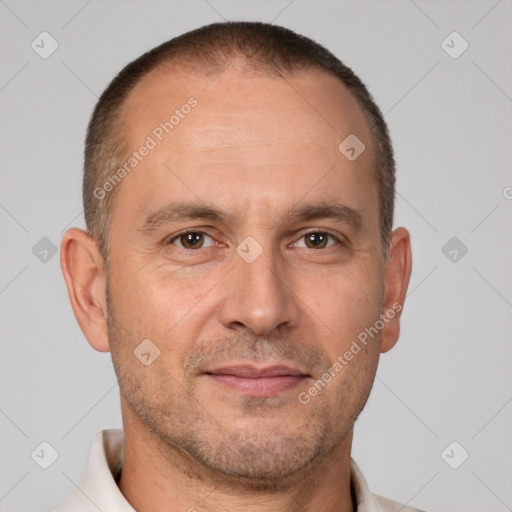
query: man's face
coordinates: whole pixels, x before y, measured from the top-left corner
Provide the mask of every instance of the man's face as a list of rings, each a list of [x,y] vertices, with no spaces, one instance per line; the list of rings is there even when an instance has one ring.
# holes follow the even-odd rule
[[[383,265],[373,144],[364,116],[353,98],[336,79],[313,70],[282,79],[251,75],[234,67],[207,79],[180,71],[151,72],[133,91],[122,111],[130,147],[135,151],[151,136],[157,143],[120,184],[111,225],[111,261],[109,273],[109,340],[124,401],[159,438],[212,469],[228,474],[256,478],[277,478],[290,475],[347,442],[353,425],[371,390],[380,348],[380,333],[372,339],[339,371],[330,367],[346,353],[361,331],[375,324],[383,307]],[[349,161],[337,147],[349,134],[355,134],[367,147],[355,161]],[[159,357],[146,367],[133,352],[147,338],[161,351]],[[178,109],[182,115],[178,123],[158,140],[154,130]],[[308,391],[331,368],[331,377],[316,393]],[[198,103],[192,108],[179,110],[192,96]],[[194,218],[184,215],[195,209]],[[327,206],[322,212],[312,206]]]

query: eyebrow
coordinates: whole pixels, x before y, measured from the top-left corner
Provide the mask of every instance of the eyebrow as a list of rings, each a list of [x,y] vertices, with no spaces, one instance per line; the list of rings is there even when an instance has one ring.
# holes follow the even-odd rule
[[[138,230],[144,235],[149,236],[161,227],[173,222],[178,221],[199,219],[227,223],[235,217],[213,206],[205,204],[185,202],[179,202],[170,204],[148,215]],[[278,221],[278,223],[286,222],[293,223],[324,219],[328,219],[347,224],[357,232],[361,231],[364,224],[362,215],[360,211],[351,207],[337,203],[330,203],[320,202],[293,208]]]
[[[143,224],[138,230],[145,235],[150,235],[163,225],[179,220],[200,219],[221,222],[225,222],[229,220],[229,216],[215,207],[204,204],[182,202],[169,204],[147,216]]]
[[[293,208],[284,218],[289,222],[298,222],[325,219],[329,219],[350,225],[356,232],[362,231],[363,223],[363,218],[360,211],[351,207],[337,203],[323,203],[315,203]]]

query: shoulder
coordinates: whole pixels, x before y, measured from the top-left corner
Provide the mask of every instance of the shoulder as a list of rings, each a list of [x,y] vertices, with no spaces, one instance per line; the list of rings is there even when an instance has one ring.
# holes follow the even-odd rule
[[[423,512],[419,510],[378,495],[371,492],[365,478],[355,461],[351,457],[350,462],[351,487],[357,506],[357,512]]]
[[[93,440],[87,467],[80,480],[65,499],[52,508],[47,512],[96,512],[100,510],[106,512],[134,512],[134,510],[126,500],[117,486],[117,478],[122,467],[124,458],[124,432],[119,429],[108,429],[97,434]]]

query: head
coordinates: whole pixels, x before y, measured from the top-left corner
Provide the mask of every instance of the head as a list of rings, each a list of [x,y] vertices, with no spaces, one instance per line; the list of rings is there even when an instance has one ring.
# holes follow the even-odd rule
[[[101,96],[90,122],[86,141],[83,195],[87,232],[71,228],[63,238],[61,261],[75,315],[90,344],[99,351],[110,351],[120,386],[125,424],[148,428],[171,449],[216,473],[261,482],[285,479],[315,464],[349,441],[354,423],[369,396],[380,354],[390,349],[399,337],[399,320],[411,270],[410,238],[404,227],[392,231],[395,175],[391,143],[383,117],[360,79],[321,45],[283,28],[259,23],[226,23],[207,26],[172,40],[148,52],[124,68]],[[253,381],[255,371],[261,378],[257,387]]]

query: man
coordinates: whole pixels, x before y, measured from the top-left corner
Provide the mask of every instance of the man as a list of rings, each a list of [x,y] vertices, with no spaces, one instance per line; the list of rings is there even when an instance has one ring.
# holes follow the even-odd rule
[[[260,23],[212,24],[169,41],[126,66],[102,94],[90,121],[86,142],[83,192],[87,232],[72,227],[62,238],[61,263],[75,317],[93,349],[111,352],[120,390],[124,430],[106,430],[95,438],[87,471],[75,492],[53,511],[181,511],[409,511],[413,509],[371,494],[359,469],[350,456],[354,423],[369,396],[380,354],[392,348],[399,337],[399,320],[411,272],[410,234],[401,226],[392,231],[395,177],[392,148],[382,115],[360,80],[325,48],[284,28]]]

